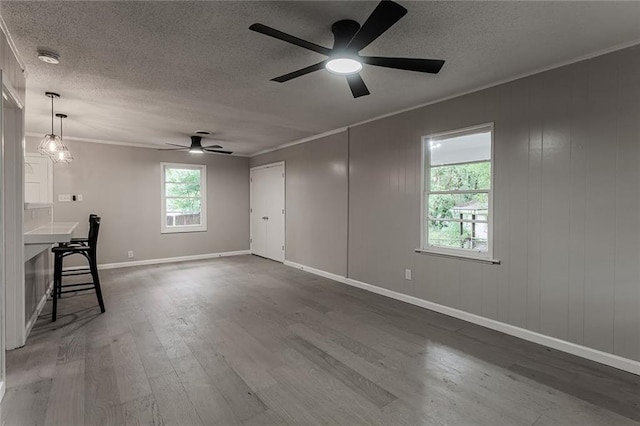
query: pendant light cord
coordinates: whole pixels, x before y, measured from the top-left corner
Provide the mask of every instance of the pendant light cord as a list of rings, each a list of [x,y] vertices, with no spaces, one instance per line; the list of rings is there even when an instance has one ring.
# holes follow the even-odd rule
[[[51,111],[52,127],[51,125],[52,131],[52,136],[54,133],[54,103],[53,96],[51,96]]]

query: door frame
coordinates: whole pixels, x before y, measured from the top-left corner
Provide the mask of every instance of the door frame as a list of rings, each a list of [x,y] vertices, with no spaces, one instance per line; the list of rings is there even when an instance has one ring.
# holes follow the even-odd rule
[[[284,177],[282,181],[283,201],[284,206],[283,207],[284,211],[283,218],[283,243],[285,248],[284,251],[284,262],[287,259],[286,254],[287,249],[286,238],[286,167],[285,160],[253,167],[250,168],[250,213],[250,245],[249,250],[251,254],[254,254],[252,245],[253,245],[252,239],[253,233],[253,219],[252,221],[253,208],[252,204],[253,200],[253,187],[252,183],[253,171],[263,169],[281,166],[283,167],[283,171]]]
[[[24,187],[24,105],[15,89],[5,77],[5,73],[0,70],[0,89],[4,99],[0,104],[0,187],[0,211],[0,248],[0,319],[1,323],[0,352],[0,399],[4,396],[6,385],[5,363],[7,346],[14,348],[17,343],[24,344],[24,254],[23,231]],[[10,109],[17,109],[16,114],[10,118],[13,122],[13,138],[7,140],[6,133],[9,124],[5,113],[4,100],[12,105]]]

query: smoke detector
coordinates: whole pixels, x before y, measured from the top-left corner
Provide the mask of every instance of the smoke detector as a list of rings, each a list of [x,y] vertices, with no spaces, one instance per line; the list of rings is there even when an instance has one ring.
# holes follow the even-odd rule
[[[48,50],[42,49],[38,49],[38,59],[46,63],[53,64],[59,64],[60,60],[60,55],[55,52]]]

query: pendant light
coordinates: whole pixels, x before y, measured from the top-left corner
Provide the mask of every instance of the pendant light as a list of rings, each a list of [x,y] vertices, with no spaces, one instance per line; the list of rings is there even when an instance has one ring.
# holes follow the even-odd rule
[[[51,134],[47,134],[41,141],[38,147],[38,151],[41,155],[52,156],[56,154],[62,147],[62,143],[59,136],[55,135],[54,130],[54,98],[58,98],[61,96],[59,94],[52,92],[45,92],[46,96],[51,98]]]
[[[68,149],[68,148],[64,142],[63,137],[62,120],[68,116],[65,114],[57,113],[56,116],[60,118],[60,141],[61,147],[58,152],[51,156],[52,160],[56,163],[64,163],[68,164],[73,161],[73,157]]]

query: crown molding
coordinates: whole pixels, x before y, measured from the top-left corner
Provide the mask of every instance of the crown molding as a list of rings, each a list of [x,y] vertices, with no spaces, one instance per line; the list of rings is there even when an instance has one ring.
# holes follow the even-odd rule
[[[343,127],[332,130],[305,138],[291,142],[276,146],[276,147],[265,149],[249,155],[247,156],[252,157],[264,154],[275,151],[292,146],[309,142],[321,138],[336,134],[346,131],[349,127]]]
[[[0,14],[0,29],[4,34],[7,40],[7,42],[11,50],[24,74],[25,78],[28,76],[28,73],[24,62],[10,34],[7,26],[4,20]]]

